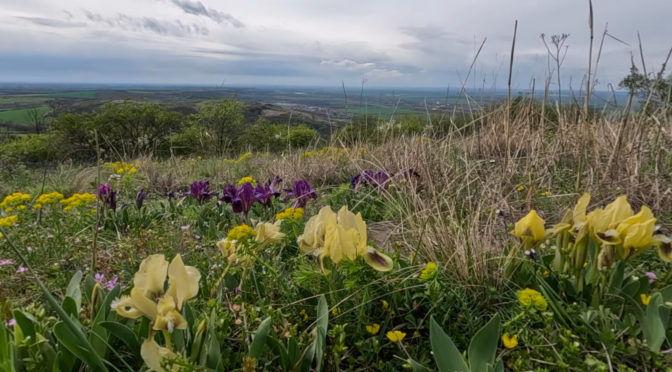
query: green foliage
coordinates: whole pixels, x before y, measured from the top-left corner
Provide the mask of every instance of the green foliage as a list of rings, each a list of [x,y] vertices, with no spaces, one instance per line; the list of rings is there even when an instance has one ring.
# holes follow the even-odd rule
[[[54,135],[48,134],[30,134],[26,135],[18,136],[15,140],[2,143],[0,147],[0,158],[5,158],[14,162],[33,163],[49,163],[61,158],[62,154],[61,149]]]

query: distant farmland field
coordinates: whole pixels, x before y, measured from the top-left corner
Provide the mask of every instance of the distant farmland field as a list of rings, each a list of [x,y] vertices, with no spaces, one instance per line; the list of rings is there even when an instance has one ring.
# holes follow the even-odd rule
[[[0,123],[10,123],[27,125],[31,124],[28,114],[29,109],[17,109],[15,110],[8,110],[0,111]],[[42,115],[46,114],[50,109],[46,106],[39,106],[37,108]]]

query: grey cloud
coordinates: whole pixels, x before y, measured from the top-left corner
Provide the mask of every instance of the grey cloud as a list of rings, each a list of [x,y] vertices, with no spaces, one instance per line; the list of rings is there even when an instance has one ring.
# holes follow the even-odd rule
[[[73,22],[56,19],[49,18],[35,17],[17,16],[16,18],[24,20],[37,25],[51,27],[60,28],[84,27],[87,24],[80,22]]]
[[[209,18],[218,23],[228,22],[228,23],[237,28],[243,28],[245,25],[241,21],[229,14],[210,8],[206,8],[203,3],[199,1],[183,0],[172,0],[173,4],[182,9],[185,13],[198,16],[204,16]]]
[[[162,20],[151,17],[135,17],[124,14],[119,14],[115,17],[105,17],[87,10],[82,10],[89,21],[96,23],[104,24],[110,27],[116,27],[123,30],[134,31],[150,31],[162,35],[184,37],[195,35],[209,35],[209,30],[205,27],[195,24],[185,24],[178,20]]]

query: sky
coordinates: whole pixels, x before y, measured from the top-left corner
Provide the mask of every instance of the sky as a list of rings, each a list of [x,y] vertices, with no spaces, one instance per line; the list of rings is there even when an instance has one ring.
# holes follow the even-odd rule
[[[566,56],[560,70],[563,86],[578,89],[587,72],[589,43],[588,0],[451,0],[435,1],[381,0],[337,1],[315,0],[247,0],[231,1],[195,0],[0,0],[0,82],[119,84],[174,84],[220,86],[287,85],[298,86],[359,86],[363,83],[368,87],[431,87],[506,88],[514,21],[518,20],[513,79],[514,89],[527,89],[534,83],[538,89],[549,75],[548,54],[540,35],[568,34]],[[595,0],[595,55],[606,27],[610,36],[605,39],[595,77],[598,89],[606,89],[628,73],[632,54],[641,69],[637,33],[641,36],[647,71],[659,69],[672,45],[672,0]],[[470,74],[469,67],[484,39],[483,47]]]

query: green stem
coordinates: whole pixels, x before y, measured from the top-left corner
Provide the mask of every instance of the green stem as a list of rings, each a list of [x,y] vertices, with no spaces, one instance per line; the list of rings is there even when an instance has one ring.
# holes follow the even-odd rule
[[[502,328],[506,328],[509,325],[515,321],[519,319],[523,316],[525,315],[525,311],[522,311],[513,318],[508,321],[502,325]]]
[[[165,330],[162,330],[162,333],[164,337],[166,345],[166,348],[171,351],[172,351],[171,335],[169,331]]]

